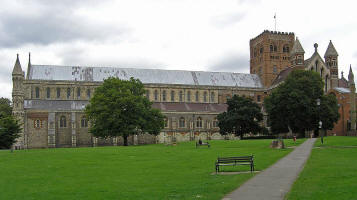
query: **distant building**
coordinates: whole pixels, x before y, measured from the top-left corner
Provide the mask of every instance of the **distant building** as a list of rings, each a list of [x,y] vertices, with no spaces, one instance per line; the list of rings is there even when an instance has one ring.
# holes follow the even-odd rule
[[[92,146],[103,145],[120,145],[124,142],[121,137],[105,139],[94,138],[88,131],[89,124],[84,114],[83,110],[96,89],[105,78],[112,76],[127,80],[131,77],[140,79],[144,84],[146,91],[146,97],[154,103],[153,107],[160,109],[165,116],[165,127],[158,137],[146,134],[129,137],[129,144],[140,144],[173,141],[186,141],[200,138],[205,139],[224,139],[219,133],[217,115],[226,110],[226,100],[234,95],[250,97],[261,106],[266,95],[275,87],[284,81],[289,72],[295,69],[313,70],[319,72],[325,83],[325,92],[352,85],[345,78],[338,79],[338,54],[331,41],[323,60],[317,51],[317,44],[315,44],[315,53],[308,59],[304,59],[304,51],[299,41],[293,33],[285,33],[265,31],[250,41],[250,74],[223,72],[212,72],[148,69],[118,68],[73,66],[33,65],[29,57],[28,67],[26,77],[17,57],[12,73],[13,85],[13,115],[17,117],[23,125],[23,130],[15,148],[38,148]]]

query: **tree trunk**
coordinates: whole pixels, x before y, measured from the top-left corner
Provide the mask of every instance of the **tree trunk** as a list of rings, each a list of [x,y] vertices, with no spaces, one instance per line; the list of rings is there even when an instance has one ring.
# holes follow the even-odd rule
[[[128,146],[128,135],[126,134],[123,135],[124,141],[124,146]]]

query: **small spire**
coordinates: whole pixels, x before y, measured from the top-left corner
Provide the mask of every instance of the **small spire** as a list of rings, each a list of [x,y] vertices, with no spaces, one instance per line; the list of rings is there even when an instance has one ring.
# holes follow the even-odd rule
[[[330,40],[329,44],[324,56],[325,58],[329,56],[338,56],[338,54],[331,40]]]
[[[305,53],[304,49],[303,49],[301,44],[298,38],[297,36],[293,46],[291,53],[292,54],[302,53],[303,54]]]
[[[31,53],[29,51],[29,57],[28,66],[31,66]]]
[[[354,76],[351,65],[350,63],[350,68],[348,78],[350,83],[352,83],[353,82],[354,84]]]
[[[17,54],[16,62],[15,63],[12,73],[14,75],[23,75],[22,69],[21,66],[19,59],[19,54]]]

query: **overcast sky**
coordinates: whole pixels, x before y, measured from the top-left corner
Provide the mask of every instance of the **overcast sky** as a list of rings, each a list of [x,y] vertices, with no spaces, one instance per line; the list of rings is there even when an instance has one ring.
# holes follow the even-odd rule
[[[313,45],[316,41],[319,45],[319,52],[322,58],[331,39],[339,54],[339,76],[342,69],[347,77],[349,65],[355,70],[357,69],[357,4],[349,0],[332,1],[328,0],[315,1],[307,0],[291,1],[283,0],[126,0],[6,0],[0,0],[0,88],[0,96],[10,98],[12,88],[11,73],[16,57],[16,53],[20,54],[22,69],[26,72],[28,60],[28,52],[31,52],[32,64],[103,66],[146,68],[215,71],[225,71],[245,73],[249,73],[249,40],[267,29],[274,30],[274,12],[277,16],[277,31],[294,32],[301,42],[306,53],[304,58],[309,58],[314,50]]]

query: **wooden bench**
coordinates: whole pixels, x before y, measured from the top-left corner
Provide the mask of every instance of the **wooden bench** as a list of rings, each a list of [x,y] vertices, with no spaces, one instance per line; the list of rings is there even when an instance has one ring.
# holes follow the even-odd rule
[[[216,163],[215,162],[216,173],[219,172],[219,167],[222,166],[228,166],[245,165],[250,165],[251,171],[252,173],[254,170],[254,162],[253,155],[249,156],[233,157],[218,157]]]
[[[207,141],[206,143],[201,142],[203,143],[196,142],[196,148],[198,148],[200,146],[207,146],[209,149],[210,145]]]

